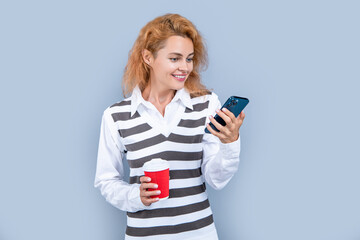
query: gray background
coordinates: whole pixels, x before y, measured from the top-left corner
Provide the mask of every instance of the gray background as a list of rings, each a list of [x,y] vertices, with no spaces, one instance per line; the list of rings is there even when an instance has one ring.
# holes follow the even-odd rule
[[[210,63],[208,70],[202,74],[204,83],[218,94],[223,103],[229,95],[247,96],[250,100],[245,121],[241,129],[242,147],[240,169],[225,189],[218,191],[208,188],[220,239],[267,240],[360,240],[359,143],[359,96],[360,64],[359,1],[307,1],[189,1],[38,1],[1,1],[0,6],[0,62],[1,156],[0,179],[0,239],[9,240],[31,239],[42,240],[82,239],[91,240],[122,240],[126,223],[125,214],[108,204],[93,185],[101,115],[106,107],[122,98],[120,84],[128,53],[141,27],[157,16],[170,12],[179,13],[193,21],[207,41]]]

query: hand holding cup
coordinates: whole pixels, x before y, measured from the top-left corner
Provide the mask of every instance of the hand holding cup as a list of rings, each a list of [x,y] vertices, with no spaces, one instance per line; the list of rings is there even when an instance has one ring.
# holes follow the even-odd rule
[[[157,184],[149,182],[152,180],[150,178],[146,176],[143,176],[139,178],[141,183],[140,188],[140,197],[142,202],[145,206],[149,206],[153,203],[159,201],[159,198],[153,198],[150,196],[156,196],[160,194],[160,190],[152,191],[148,191],[148,189],[154,189],[158,188]]]
[[[169,196],[169,163],[165,160],[159,159],[161,158],[157,158],[147,162],[143,166],[144,175],[140,179],[141,184],[140,187],[140,196],[141,200],[146,207],[157,201],[167,199]]]

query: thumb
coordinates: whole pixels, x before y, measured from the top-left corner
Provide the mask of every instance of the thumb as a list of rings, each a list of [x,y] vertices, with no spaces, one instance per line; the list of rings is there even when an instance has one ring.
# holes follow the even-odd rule
[[[243,111],[238,115],[237,119],[238,117],[238,120],[244,120],[245,116],[245,113]]]

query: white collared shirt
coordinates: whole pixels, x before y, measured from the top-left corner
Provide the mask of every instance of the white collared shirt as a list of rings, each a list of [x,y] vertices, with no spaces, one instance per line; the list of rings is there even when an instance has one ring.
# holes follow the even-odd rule
[[[124,170],[123,161],[125,153],[125,149],[118,132],[108,111],[109,107],[104,113],[102,119],[95,179],[94,186],[100,189],[101,193],[109,203],[121,210],[125,211],[134,212],[148,208],[140,201],[140,195],[139,184],[130,184],[124,180]],[[213,135],[205,133],[202,140],[203,148],[203,160],[201,168],[203,176],[207,183],[215,189],[222,189],[230,180],[238,168],[240,153],[240,136],[237,141],[226,144],[221,143],[219,139]],[[166,107],[164,116],[161,115],[154,105],[143,99],[140,89],[136,86],[130,98],[131,102],[131,116],[137,111],[143,117],[147,118],[149,124],[161,129],[162,133],[167,136],[171,133],[171,129],[177,124],[186,107],[193,109],[191,102],[190,94],[184,88],[176,92],[175,96],[172,100]],[[215,110],[221,107],[220,102],[216,94],[212,93],[209,104],[208,111],[209,115],[215,115]]]
[[[131,98],[132,103],[131,106],[131,116],[133,116],[137,110],[141,116],[145,115],[153,120],[155,120],[153,124],[157,124],[159,128],[165,136],[169,135],[172,127],[178,123],[178,119],[180,119],[181,115],[184,111],[186,107],[193,109],[193,106],[191,102],[190,95],[184,88],[178,91],[177,91],[175,95],[171,101],[166,107],[164,116],[163,117],[153,104],[143,99],[140,89],[137,87],[134,88]]]

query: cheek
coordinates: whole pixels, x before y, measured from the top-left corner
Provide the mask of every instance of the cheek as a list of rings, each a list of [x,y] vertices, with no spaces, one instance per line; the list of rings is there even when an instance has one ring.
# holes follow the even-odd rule
[[[154,64],[153,69],[156,75],[160,76],[162,75],[166,75],[172,72],[170,71],[173,71],[173,66],[172,68],[171,64],[161,63],[159,63],[155,65]]]
[[[191,63],[189,67],[189,73],[193,71],[193,63]]]
[[[166,67],[168,73],[169,72],[171,74],[177,70],[178,69],[177,65],[173,63],[169,63]]]

